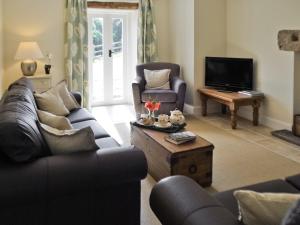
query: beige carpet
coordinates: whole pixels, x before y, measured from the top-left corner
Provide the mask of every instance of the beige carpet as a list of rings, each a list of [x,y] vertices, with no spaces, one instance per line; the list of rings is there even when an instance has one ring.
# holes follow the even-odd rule
[[[214,144],[213,182],[212,187],[207,189],[212,192],[225,190],[277,178],[281,178],[298,173],[300,173],[300,147],[285,142],[271,136],[270,133],[271,129],[261,126],[255,127],[248,121],[239,119],[238,130],[231,130],[228,118],[220,115],[211,115],[205,118],[187,117],[188,126],[187,128]],[[130,143],[130,132],[129,121],[134,119],[134,113],[131,106],[114,106],[112,107],[102,107],[93,109],[93,113],[106,130],[120,142],[126,145]],[[142,183],[142,225],[158,225],[160,224],[150,209],[148,199],[152,188],[155,182],[149,175]]]

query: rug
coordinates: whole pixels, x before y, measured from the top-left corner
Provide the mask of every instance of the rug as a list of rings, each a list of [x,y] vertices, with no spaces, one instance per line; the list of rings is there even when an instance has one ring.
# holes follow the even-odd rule
[[[294,135],[291,131],[287,130],[277,130],[279,131],[275,131],[271,132],[272,135],[279,138],[289,142],[297,145],[300,146],[300,137]]]

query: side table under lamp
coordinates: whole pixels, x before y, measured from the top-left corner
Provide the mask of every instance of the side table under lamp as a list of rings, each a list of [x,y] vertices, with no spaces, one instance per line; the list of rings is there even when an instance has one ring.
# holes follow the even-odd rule
[[[38,42],[21,42],[18,47],[15,57],[16,60],[22,60],[21,65],[21,69],[24,76],[33,76],[37,69],[37,62],[34,60],[39,59],[44,58],[44,57],[37,43]]]

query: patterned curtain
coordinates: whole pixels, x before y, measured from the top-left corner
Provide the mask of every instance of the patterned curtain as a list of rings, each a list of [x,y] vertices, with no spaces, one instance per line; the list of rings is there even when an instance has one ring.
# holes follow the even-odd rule
[[[138,28],[138,62],[141,63],[146,63],[150,62],[157,61],[157,38],[156,27],[154,22],[153,11],[153,5],[152,0],[139,0],[139,5]]]
[[[67,0],[66,9],[66,24],[65,47],[65,57],[66,77],[68,84],[70,90],[74,91],[78,91],[82,94],[83,106],[89,109],[89,90],[88,83],[89,85],[88,66],[88,32],[87,9],[87,4],[86,0]]]

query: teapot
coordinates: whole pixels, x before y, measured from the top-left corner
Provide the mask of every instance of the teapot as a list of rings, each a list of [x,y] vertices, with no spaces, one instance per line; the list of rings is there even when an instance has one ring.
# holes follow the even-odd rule
[[[170,114],[171,114],[169,118],[170,118],[170,122],[173,124],[177,125],[181,125],[185,123],[185,117],[184,117],[182,112],[180,110],[176,109],[175,110],[170,112]]]

